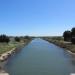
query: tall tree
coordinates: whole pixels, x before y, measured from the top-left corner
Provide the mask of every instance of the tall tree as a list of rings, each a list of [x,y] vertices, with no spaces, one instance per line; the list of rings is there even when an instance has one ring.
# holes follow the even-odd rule
[[[73,27],[71,31],[71,36],[74,37],[75,37],[75,27]]]
[[[68,31],[66,31],[63,33],[64,41],[71,41],[71,32],[67,30]]]
[[[71,30],[71,41],[74,45],[75,43],[75,28],[74,26]]]
[[[11,39],[7,36],[3,34],[4,35],[0,35],[0,42],[4,42],[8,43],[10,40]]]

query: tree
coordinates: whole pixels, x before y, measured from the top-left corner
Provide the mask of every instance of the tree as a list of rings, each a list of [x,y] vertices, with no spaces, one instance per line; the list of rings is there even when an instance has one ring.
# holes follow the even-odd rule
[[[24,39],[30,39],[30,37],[29,36],[25,36]]]
[[[11,39],[7,36],[3,34],[4,35],[0,35],[0,42],[4,42],[8,43],[10,40]]]
[[[75,26],[73,29],[72,27],[71,33],[71,37],[75,37]]]
[[[75,37],[72,37],[71,40],[72,44],[75,44]]]
[[[71,32],[67,30],[68,31],[66,31],[63,33],[64,41],[71,41]]]
[[[18,42],[20,42],[20,38],[19,37],[15,37],[15,41]]]
[[[8,44],[10,40],[8,36],[6,37],[6,41]]]
[[[74,26],[71,30],[71,41],[74,45],[75,43],[75,28]]]

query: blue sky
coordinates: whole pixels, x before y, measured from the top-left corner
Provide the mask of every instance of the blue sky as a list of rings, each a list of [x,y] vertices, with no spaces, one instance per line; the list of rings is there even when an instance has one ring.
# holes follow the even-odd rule
[[[66,30],[71,30],[72,27],[75,27],[75,0],[0,0],[0,34],[15,35],[19,35],[17,36],[24,35],[40,36],[55,36],[62,35],[62,33]]]

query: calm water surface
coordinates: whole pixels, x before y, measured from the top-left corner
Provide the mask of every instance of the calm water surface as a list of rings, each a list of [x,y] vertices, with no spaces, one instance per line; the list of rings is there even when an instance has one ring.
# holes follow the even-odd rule
[[[56,46],[52,44],[47,42],[47,41],[40,39],[35,39],[33,40],[18,53],[10,58],[7,63],[5,67],[6,67],[7,72],[11,73],[9,74],[12,75],[71,75],[69,74],[73,72],[74,74],[75,72],[75,57],[74,57],[68,53],[63,49]]]

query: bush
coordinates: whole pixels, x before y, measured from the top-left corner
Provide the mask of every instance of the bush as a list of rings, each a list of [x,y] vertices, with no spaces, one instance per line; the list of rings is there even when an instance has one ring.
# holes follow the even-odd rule
[[[9,37],[6,37],[6,41],[8,44],[10,40]]]
[[[75,37],[75,27],[73,27],[71,31],[71,36],[74,37]]]
[[[30,39],[30,37],[29,36],[25,36],[24,39]]]
[[[75,37],[72,37],[71,40],[72,43],[75,44]]]
[[[10,40],[8,36],[4,35],[0,35],[0,42],[4,43],[2,42],[4,42],[8,43]]]
[[[64,41],[70,41],[71,39],[71,32],[70,31],[66,31],[63,33]]]
[[[20,38],[19,37],[15,37],[15,41],[18,42],[20,42]]]

